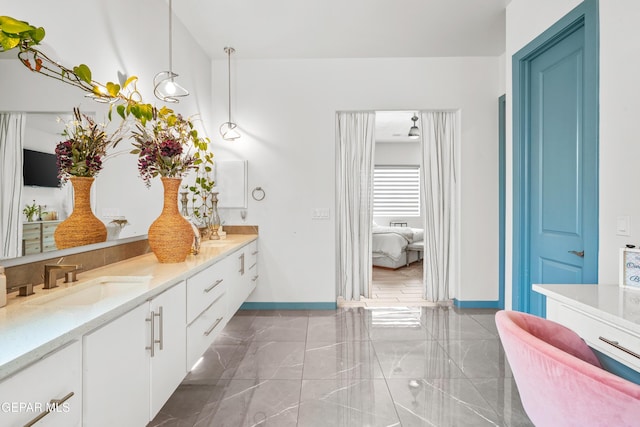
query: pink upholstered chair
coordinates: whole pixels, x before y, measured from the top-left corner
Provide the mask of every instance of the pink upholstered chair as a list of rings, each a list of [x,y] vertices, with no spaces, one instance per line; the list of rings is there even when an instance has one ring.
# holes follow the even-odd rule
[[[640,386],[603,370],[594,353],[576,333],[561,325],[546,319],[515,311],[499,311],[496,315],[496,325],[519,391],[524,409],[531,420],[537,427],[594,426],[640,426]]]

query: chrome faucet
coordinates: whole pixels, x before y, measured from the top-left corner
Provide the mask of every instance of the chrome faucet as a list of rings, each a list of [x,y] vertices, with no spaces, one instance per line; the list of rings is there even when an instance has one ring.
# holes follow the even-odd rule
[[[43,289],[51,289],[57,287],[56,280],[57,282],[57,275],[56,271],[60,270],[71,269],[65,273],[65,283],[75,281],[77,281],[76,275],[78,271],[82,268],[82,265],[74,265],[52,264],[46,264],[44,267],[44,284]]]

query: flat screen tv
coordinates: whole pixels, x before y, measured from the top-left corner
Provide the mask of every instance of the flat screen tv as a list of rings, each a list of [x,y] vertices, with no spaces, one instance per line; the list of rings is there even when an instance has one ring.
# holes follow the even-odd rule
[[[56,155],[42,152],[25,149],[23,151],[23,175],[24,185],[28,186],[51,187],[60,187],[60,182],[57,176]]]

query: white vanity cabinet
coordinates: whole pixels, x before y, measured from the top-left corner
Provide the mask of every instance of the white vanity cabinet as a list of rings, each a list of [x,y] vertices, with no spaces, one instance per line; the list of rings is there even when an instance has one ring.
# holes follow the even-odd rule
[[[7,427],[31,425],[34,420],[36,426],[57,427],[73,427],[82,425],[82,347],[80,341],[74,341],[69,344],[0,382],[0,425]]]
[[[186,303],[185,282],[181,282],[149,301],[123,315],[106,325],[84,336],[83,345],[84,426],[144,426],[153,418],[187,373],[185,367],[186,343],[185,333]]]

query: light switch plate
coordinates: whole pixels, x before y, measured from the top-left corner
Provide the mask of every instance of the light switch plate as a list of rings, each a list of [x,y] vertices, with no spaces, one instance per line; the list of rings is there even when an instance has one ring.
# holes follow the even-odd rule
[[[628,216],[619,216],[617,217],[616,226],[616,234],[622,236],[630,236],[630,217]]]

